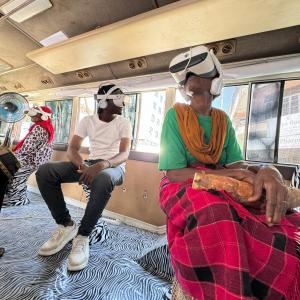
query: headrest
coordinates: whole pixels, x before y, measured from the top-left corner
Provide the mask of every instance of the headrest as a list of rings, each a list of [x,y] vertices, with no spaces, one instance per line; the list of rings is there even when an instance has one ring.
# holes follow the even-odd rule
[[[179,85],[183,85],[185,82],[187,73],[192,73],[198,76],[205,78],[213,78],[217,76],[220,71],[220,64],[213,51],[209,51],[207,47],[203,46],[196,46],[185,52],[180,54],[173,58],[170,64],[169,69],[171,74]]]

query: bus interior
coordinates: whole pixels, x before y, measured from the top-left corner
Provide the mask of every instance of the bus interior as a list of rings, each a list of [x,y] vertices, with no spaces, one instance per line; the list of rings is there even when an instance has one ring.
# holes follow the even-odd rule
[[[186,102],[169,72],[169,64],[174,56],[196,45],[205,45],[214,52],[222,64],[225,84],[221,95],[214,100],[213,106],[224,110],[231,120],[245,160],[254,163],[268,163],[278,167],[287,182],[291,180],[295,168],[300,162],[300,2],[295,0],[128,0],[0,0],[0,93],[15,92],[24,96],[31,105],[49,105],[53,112],[52,120],[55,129],[54,150],[51,161],[67,160],[67,146],[81,118],[95,114],[97,107],[94,96],[102,82],[110,82],[125,88],[130,100],[123,113],[131,122],[133,138],[124,183],[113,191],[112,197],[105,209],[99,226],[108,227],[106,239],[91,246],[90,264],[81,272],[72,275],[65,270],[66,252],[62,251],[50,259],[39,258],[37,254],[38,247],[55,225],[40,196],[34,173],[27,180],[27,190],[31,203],[25,206],[3,208],[0,214],[0,245],[7,249],[0,262],[0,299],[131,299],[170,299],[173,274],[168,252],[166,234],[166,217],[159,204],[159,185],[163,174],[158,168],[161,127],[166,113],[175,102]],[[78,183],[63,184],[64,196],[76,220],[80,218],[86,205],[86,194]],[[12,136],[14,144],[24,138],[30,126],[30,118],[26,117],[14,124]],[[89,139],[84,139],[80,152],[84,158],[88,157]],[[0,141],[4,140],[9,125],[2,121],[0,127]]]

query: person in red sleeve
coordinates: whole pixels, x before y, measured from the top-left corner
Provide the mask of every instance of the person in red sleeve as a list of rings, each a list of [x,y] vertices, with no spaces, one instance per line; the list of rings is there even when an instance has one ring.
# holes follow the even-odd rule
[[[29,109],[28,114],[30,116],[33,123],[25,137],[17,144],[13,150],[15,155],[22,166],[9,182],[3,202],[3,206],[18,206],[27,204],[30,202],[27,196],[27,179],[33,172],[37,170],[39,166],[46,163],[50,160],[53,151],[52,144],[54,136],[54,129],[51,120],[52,111],[50,107],[46,106],[35,106]]]

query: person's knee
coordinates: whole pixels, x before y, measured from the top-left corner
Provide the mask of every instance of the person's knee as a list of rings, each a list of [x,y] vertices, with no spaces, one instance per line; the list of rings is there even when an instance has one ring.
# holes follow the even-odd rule
[[[38,168],[38,169],[36,173],[36,179],[38,183],[50,178],[51,177],[51,173],[52,167],[51,163],[47,163],[42,165]]]
[[[94,189],[99,190],[103,190],[112,191],[114,187],[114,184],[112,178],[108,173],[104,172],[100,172],[100,173],[96,175],[92,183],[92,184],[91,188]]]

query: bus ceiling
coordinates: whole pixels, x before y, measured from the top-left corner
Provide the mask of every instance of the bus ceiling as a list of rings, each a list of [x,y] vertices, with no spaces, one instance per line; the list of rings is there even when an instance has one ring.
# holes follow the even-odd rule
[[[127,1],[101,1],[97,0],[81,1],[81,5],[76,4],[71,0],[56,0],[46,1],[45,7],[36,8],[33,1],[18,1],[19,6],[11,6],[15,0],[0,0],[0,38],[1,42],[0,53],[0,92],[11,91],[21,92],[47,89],[59,87],[167,72],[169,63],[172,57],[183,49],[198,44],[206,44],[215,51],[221,62],[228,65],[228,70],[240,62],[274,57],[295,55],[300,52],[300,2],[282,0],[282,5],[269,1],[247,1],[231,0],[229,6],[227,1],[163,0],[131,0],[129,5]],[[226,72],[237,77],[243,70]],[[29,7],[30,2],[33,6]]]

